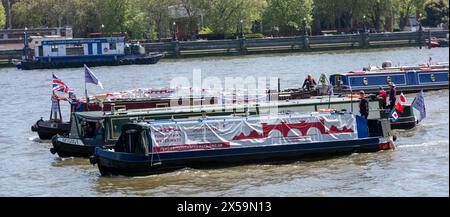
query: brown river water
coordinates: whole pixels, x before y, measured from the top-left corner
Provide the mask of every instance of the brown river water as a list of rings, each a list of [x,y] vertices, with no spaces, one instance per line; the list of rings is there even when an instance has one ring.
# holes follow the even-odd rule
[[[398,132],[397,150],[365,154],[358,154],[316,161],[300,161],[289,164],[264,164],[205,170],[187,169],[165,174],[145,177],[101,177],[97,168],[93,166],[85,159],[61,159],[49,153],[50,141],[40,141],[30,128],[41,117],[48,118],[50,107],[51,74],[54,72],[81,96],[84,91],[83,69],[19,71],[13,68],[2,68],[0,74],[0,196],[449,196],[449,90],[425,92],[428,117],[414,130]],[[138,66],[98,67],[92,69],[105,87],[105,91],[93,85],[88,85],[89,93],[100,93],[142,87],[164,87],[169,85],[171,79],[177,76],[192,77],[192,69],[202,69],[202,76],[232,77],[245,76],[280,76],[282,88],[300,86],[306,74],[311,73],[317,78],[321,72],[334,73],[360,69],[369,65],[380,66],[383,60],[392,60],[394,64],[413,65],[424,63],[431,57],[436,61],[449,61],[449,48],[428,49],[408,48],[396,49],[326,53],[321,53],[196,59],[164,60],[156,65]],[[64,104],[63,114],[68,119],[68,105]],[[416,94],[407,94],[408,100],[412,100]]]

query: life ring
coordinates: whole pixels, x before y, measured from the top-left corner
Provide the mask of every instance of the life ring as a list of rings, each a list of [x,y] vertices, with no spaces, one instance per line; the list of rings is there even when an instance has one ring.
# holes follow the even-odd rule
[[[354,95],[351,94],[346,95],[347,98],[360,98],[360,95],[352,94]]]
[[[324,109],[319,109],[319,112],[333,112],[337,110],[330,108],[322,108]]]
[[[104,49],[104,53],[106,53],[110,50],[109,49],[105,47]]]

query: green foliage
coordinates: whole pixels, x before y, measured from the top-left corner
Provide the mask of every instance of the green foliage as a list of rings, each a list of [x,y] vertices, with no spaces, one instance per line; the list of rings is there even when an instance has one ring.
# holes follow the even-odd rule
[[[313,0],[267,0],[267,8],[264,13],[263,20],[266,20],[272,27],[276,27],[281,32],[289,32],[291,33],[298,30],[306,24],[309,27],[312,22],[313,18],[312,14],[313,8]]]
[[[199,31],[199,34],[212,34],[213,32],[209,27],[205,27],[200,30],[202,31]]]
[[[206,15],[206,26],[212,30],[215,33],[223,34],[228,33],[234,33],[238,32],[241,19],[243,23],[243,27],[245,31],[250,31],[252,21],[260,19],[262,14],[263,9],[265,6],[265,0],[207,0],[203,1],[203,5],[202,7],[203,11],[207,11]]]
[[[6,23],[6,17],[5,10],[2,4],[0,4],[0,29],[4,28]]]
[[[246,34],[245,37],[245,38],[250,39],[255,39],[264,38],[264,35],[260,33],[248,33],[250,34]]]
[[[102,32],[108,35],[114,32],[127,32],[130,38],[168,38],[173,34],[174,30],[189,35],[200,30],[199,34],[229,35],[239,33],[242,19],[242,29],[247,33],[252,32],[252,23],[256,21],[261,22],[265,31],[270,30],[288,34],[298,34],[306,28],[319,28],[333,29],[343,27],[349,30],[360,24],[365,16],[368,23],[378,31],[382,31],[385,23],[385,17],[394,17],[399,19],[399,28],[403,28],[407,23],[409,17],[421,13],[426,14],[425,24],[436,25],[442,22],[448,22],[448,0],[285,0],[21,0],[16,2],[12,8],[14,28],[30,28],[64,26],[72,26],[75,37],[83,37],[92,32]],[[173,8],[177,11],[183,8],[187,17],[174,19]],[[4,9],[0,8],[0,26],[4,26],[6,18]],[[174,20],[178,23],[173,25]]]
[[[449,2],[448,0],[430,0],[425,3],[424,8],[426,15],[426,17],[424,21],[424,24],[430,26],[436,26],[440,24],[440,23],[444,23],[448,24]]]

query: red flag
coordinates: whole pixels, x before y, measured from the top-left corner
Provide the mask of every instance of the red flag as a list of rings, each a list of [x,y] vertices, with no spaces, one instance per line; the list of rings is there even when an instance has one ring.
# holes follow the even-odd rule
[[[404,111],[404,108],[402,104],[399,102],[397,102],[395,108],[395,109],[401,113],[405,112]]]
[[[399,100],[402,105],[405,104],[406,104],[406,98],[403,94],[402,92],[400,96],[399,95]]]

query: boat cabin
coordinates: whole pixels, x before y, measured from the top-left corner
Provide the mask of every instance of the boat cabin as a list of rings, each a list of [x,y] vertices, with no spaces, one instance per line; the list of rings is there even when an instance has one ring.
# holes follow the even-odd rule
[[[369,92],[378,91],[378,87],[389,88],[389,84],[392,83],[396,84],[397,90],[404,92],[414,92],[419,91],[422,89],[427,90],[448,88],[449,82],[449,74],[448,63],[446,67],[439,65],[435,66],[409,67],[404,69],[400,68],[386,68],[377,70],[359,71],[353,71],[348,73],[338,74],[334,74],[330,76],[330,82],[334,87],[338,91],[344,92],[364,90],[364,91]]]
[[[59,57],[82,56],[114,55],[120,56],[125,54],[125,37],[93,38],[82,38],[74,39],[70,38],[52,37],[32,37],[32,39],[28,46],[33,52],[32,57],[36,58],[51,57]]]

